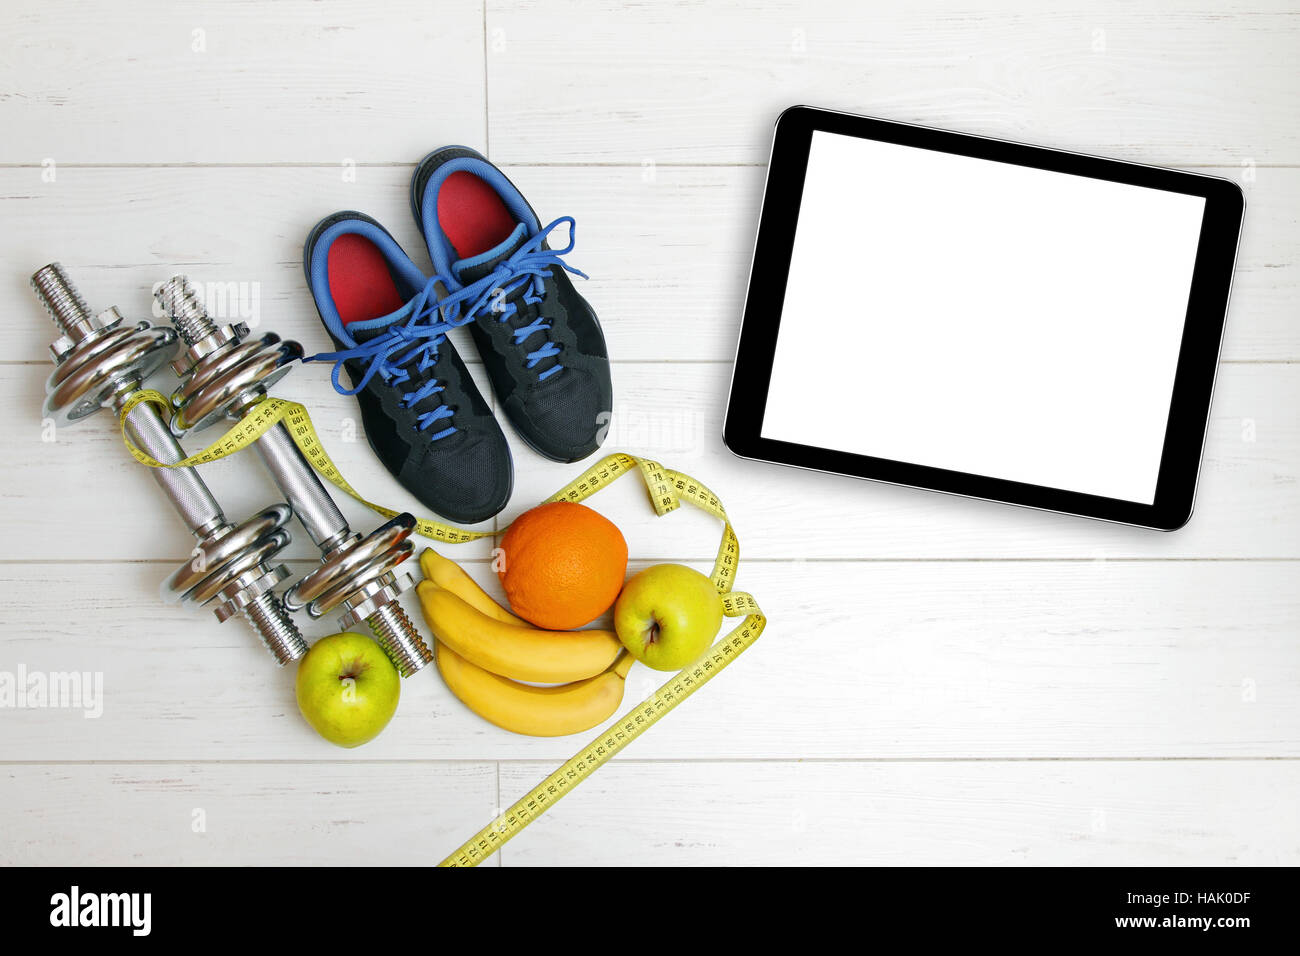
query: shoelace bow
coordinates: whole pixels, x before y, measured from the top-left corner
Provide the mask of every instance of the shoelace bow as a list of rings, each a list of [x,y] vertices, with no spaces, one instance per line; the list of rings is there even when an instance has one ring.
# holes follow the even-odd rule
[[[493,314],[499,322],[505,322],[518,313],[520,300],[528,306],[537,306],[543,302],[545,280],[556,265],[577,276],[588,278],[586,274],[565,262],[562,257],[573,250],[576,238],[576,223],[573,217],[565,216],[557,219],[522,244],[489,273],[446,297],[438,304],[443,320],[454,327],[488,314]],[[538,313],[526,324],[512,330],[513,345],[522,346],[534,334],[551,330],[551,325]],[[540,347],[525,353],[525,368],[532,369],[548,357],[558,356],[562,349],[548,338]],[[548,236],[563,223],[569,226],[568,244],[562,249],[542,249]],[[558,362],[538,376],[541,381],[559,371],[562,365]],[[509,299],[521,287],[524,291],[521,299]]]

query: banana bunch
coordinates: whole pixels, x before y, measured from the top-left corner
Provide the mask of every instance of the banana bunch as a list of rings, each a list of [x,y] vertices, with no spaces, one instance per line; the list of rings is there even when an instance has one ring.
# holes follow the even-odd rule
[[[552,631],[536,628],[510,613],[491,597],[456,563],[427,548],[419,559],[425,578],[416,588],[427,624],[436,638],[435,661],[447,685],[464,704],[489,721],[512,732],[534,736],[563,736],[590,729],[612,716],[622,702],[626,676],[633,662],[613,632],[601,630]]]

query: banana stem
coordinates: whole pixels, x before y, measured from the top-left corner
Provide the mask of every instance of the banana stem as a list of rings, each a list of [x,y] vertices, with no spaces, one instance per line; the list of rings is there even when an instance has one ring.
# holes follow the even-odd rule
[[[624,650],[611,668],[612,671],[625,680],[635,660],[631,654]]]

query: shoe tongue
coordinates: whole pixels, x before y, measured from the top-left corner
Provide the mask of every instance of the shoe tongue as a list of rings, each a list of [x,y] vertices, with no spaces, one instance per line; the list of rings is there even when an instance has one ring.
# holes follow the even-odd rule
[[[526,226],[521,222],[502,243],[476,256],[460,260],[452,265],[453,271],[459,281],[467,285],[476,281],[491,273],[500,263],[516,251],[529,237]]]

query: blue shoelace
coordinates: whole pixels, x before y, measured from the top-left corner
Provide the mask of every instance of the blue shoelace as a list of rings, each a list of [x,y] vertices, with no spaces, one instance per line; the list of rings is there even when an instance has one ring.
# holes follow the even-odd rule
[[[438,300],[434,286],[444,278],[436,275],[411,299],[411,315],[367,341],[349,349],[309,356],[304,362],[327,361],[335,363],[330,377],[337,393],[356,396],[378,374],[388,385],[399,386],[412,378],[405,367],[415,360],[418,374],[427,371],[437,362],[438,350],[450,329],[467,324],[489,311],[503,323],[518,312],[518,302],[505,299],[526,284],[522,301],[531,306],[543,302],[544,282],[555,264],[585,279],[586,274],[566,264],[561,257],[573,250],[576,224],[572,217],[560,217],[523,244],[485,276]],[[412,391],[402,393],[401,404],[408,408],[444,390],[439,380],[431,378]],[[423,432],[455,413],[444,404],[417,417],[417,428]],[[347,360],[366,362],[364,374],[352,389],[343,387],[340,376]],[[561,348],[548,339],[542,346],[527,353],[524,364],[530,369],[546,358],[559,355]],[[551,329],[541,316],[513,331],[514,345],[521,345],[533,334]],[[541,249],[548,235],[564,222],[570,227],[569,244],[562,250]],[[428,436],[433,442],[455,433],[457,428],[450,425]],[[559,362],[539,375],[540,381],[561,370]],[[429,321],[440,315],[441,321]]]
[[[428,322],[437,313],[439,305],[434,287],[441,277],[433,277],[413,299],[410,319],[395,323],[382,333],[350,349],[312,355],[303,361],[331,361],[335,363],[331,375],[332,384],[341,395],[354,395],[363,390],[377,374],[391,386],[400,386],[412,377],[405,367],[416,359],[416,372],[423,373],[436,363],[439,346],[445,341],[448,329],[465,322]],[[439,381],[431,378],[412,391],[401,393],[401,405],[408,408],[445,389]],[[439,421],[450,418],[455,412],[443,403],[435,409],[417,416],[416,428],[425,432]],[[360,381],[351,389],[345,388],[339,379],[345,362],[354,359],[367,363]],[[456,432],[455,426],[448,426],[428,436],[433,442]]]
[[[438,304],[443,320],[454,327],[491,313],[499,322],[505,322],[518,313],[520,300],[529,307],[543,303],[545,278],[550,277],[552,268],[557,265],[577,276],[588,278],[586,274],[564,262],[562,257],[573,250],[576,238],[576,223],[573,217],[565,216],[557,219],[522,244],[486,275],[446,297]],[[539,314],[532,321],[512,331],[514,346],[522,345],[534,334],[551,330],[551,325]],[[547,358],[558,356],[562,349],[548,338],[540,347],[528,352],[525,357],[525,367],[531,369]],[[543,249],[543,245],[550,233],[563,224],[569,226],[569,242],[563,249]],[[538,376],[541,381],[561,370],[562,364],[558,361]],[[507,301],[511,295],[523,287],[522,299]]]

